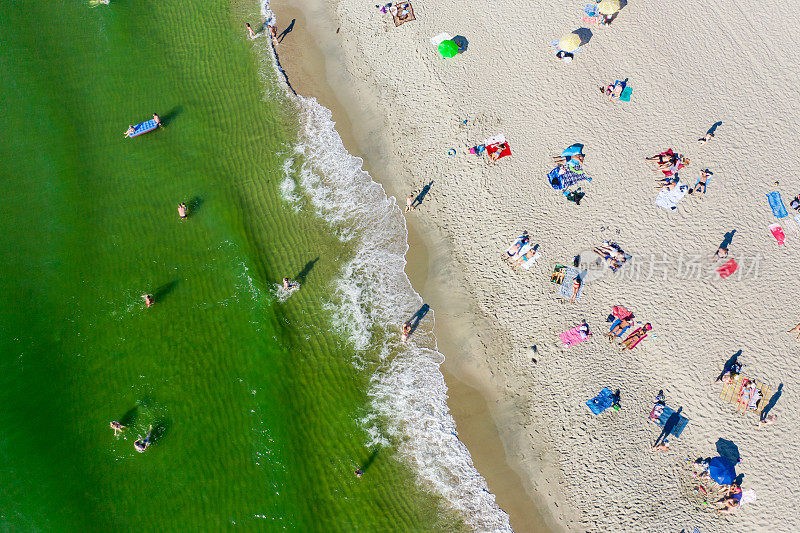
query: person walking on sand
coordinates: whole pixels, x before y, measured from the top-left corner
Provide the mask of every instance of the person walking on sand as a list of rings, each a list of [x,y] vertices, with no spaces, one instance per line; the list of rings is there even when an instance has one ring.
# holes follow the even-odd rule
[[[727,258],[729,250],[726,248],[720,247],[714,255],[714,260]]]
[[[405,212],[408,212],[414,209],[413,203],[414,201],[414,194],[412,193],[407,197],[406,204]]]
[[[256,35],[251,26],[249,23],[246,23],[246,28],[248,32],[249,36],[249,37],[251,40],[256,38]]]
[[[799,332],[798,333],[798,335],[797,339],[800,339],[800,322],[799,324],[795,326],[795,327],[788,331],[787,332],[787,333],[791,333],[795,331]]]
[[[149,294],[145,294],[140,297],[145,301],[146,307],[150,307],[155,303],[154,300],[153,296]]]
[[[182,220],[183,219],[187,218],[188,208],[186,204],[184,203],[179,203],[178,206],[178,210],[179,216]]]

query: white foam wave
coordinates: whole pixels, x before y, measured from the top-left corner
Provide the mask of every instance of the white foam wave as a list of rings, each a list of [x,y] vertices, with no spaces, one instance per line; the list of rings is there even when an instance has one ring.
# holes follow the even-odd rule
[[[468,450],[457,437],[456,427],[446,402],[447,389],[440,367],[445,357],[436,349],[436,340],[432,332],[433,312],[428,313],[406,343],[400,343],[400,324],[419,310],[423,303],[405,273],[407,242],[407,231],[400,207],[362,167],[363,161],[347,152],[331,118],[331,112],[314,99],[289,94],[300,110],[301,130],[295,151],[301,164],[295,174],[301,191],[319,216],[326,220],[343,241],[355,242],[355,255],[342,269],[334,288],[334,302],[330,306],[335,325],[358,351],[375,350],[383,364],[373,373],[369,392],[374,410],[361,419],[371,439],[367,446],[384,446],[397,441],[400,454],[414,467],[423,483],[444,497],[471,528],[480,531],[511,531],[508,515],[498,507],[483,478],[475,468]],[[353,361],[357,368],[366,368],[357,354]],[[265,18],[272,15],[267,3],[262,7]],[[378,429],[378,421],[388,421],[383,431]],[[385,342],[386,331],[392,332],[390,341]],[[275,63],[279,78],[284,74]],[[296,198],[298,193],[293,187],[290,194]],[[286,171],[295,164],[295,157]]]

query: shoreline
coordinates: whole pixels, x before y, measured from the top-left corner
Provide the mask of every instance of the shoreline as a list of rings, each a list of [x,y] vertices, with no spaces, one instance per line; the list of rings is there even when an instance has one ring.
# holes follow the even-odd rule
[[[480,317],[464,287],[464,280],[452,281],[455,265],[447,259],[450,246],[435,227],[415,219],[414,215],[425,211],[421,209],[405,217],[409,248],[406,257],[406,272],[414,287],[436,311],[435,332],[439,351],[447,357],[441,368],[448,386],[448,405],[457,425],[460,440],[467,446],[477,469],[486,480],[500,507],[509,514],[514,531],[557,531],[561,529],[547,514],[540,496],[525,488],[520,473],[505,452],[496,453],[505,447],[498,428],[503,426],[501,396],[486,365],[480,362],[486,355],[493,333],[485,327],[486,342],[472,333],[475,323],[488,323]],[[308,30],[307,14],[285,1],[274,1],[269,5],[277,17],[279,34],[290,24],[292,29],[276,49],[294,91],[301,95],[314,97],[332,113],[336,128],[349,152],[363,159],[365,170],[393,196],[404,199],[406,185],[403,180],[389,177],[393,169],[388,162],[386,142],[380,132],[383,121],[375,106],[346,106],[341,103],[348,95],[353,96],[352,78],[342,73],[344,69],[333,39],[326,41],[327,50],[322,50],[319,37],[312,38]],[[365,132],[356,135],[353,125],[356,121]],[[342,68],[339,74],[331,76],[331,70]],[[458,287],[454,299],[453,287]]]

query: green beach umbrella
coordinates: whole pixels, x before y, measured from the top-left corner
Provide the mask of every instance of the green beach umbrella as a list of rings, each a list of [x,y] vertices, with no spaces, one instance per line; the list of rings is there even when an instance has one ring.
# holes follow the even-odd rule
[[[455,41],[451,40],[443,40],[438,46],[438,50],[441,55],[445,58],[449,58],[453,57],[458,54],[459,48]]]

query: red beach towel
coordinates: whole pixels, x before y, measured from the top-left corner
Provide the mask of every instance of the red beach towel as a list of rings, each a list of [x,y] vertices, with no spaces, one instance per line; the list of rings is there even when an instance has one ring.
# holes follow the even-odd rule
[[[730,259],[729,261],[717,269],[717,273],[718,272],[722,279],[724,279],[735,273],[738,268],[738,264],[734,259]]]
[[[776,223],[773,224],[768,227],[780,246],[783,245],[785,241],[785,236],[783,231],[780,225]]]
[[[507,156],[511,155],[510,145],[505,141],[504,143],[496,143],[491,145],[487,145],[486,150],[489,155],[491,155],[498,151],[500,151],[498,159]]]

